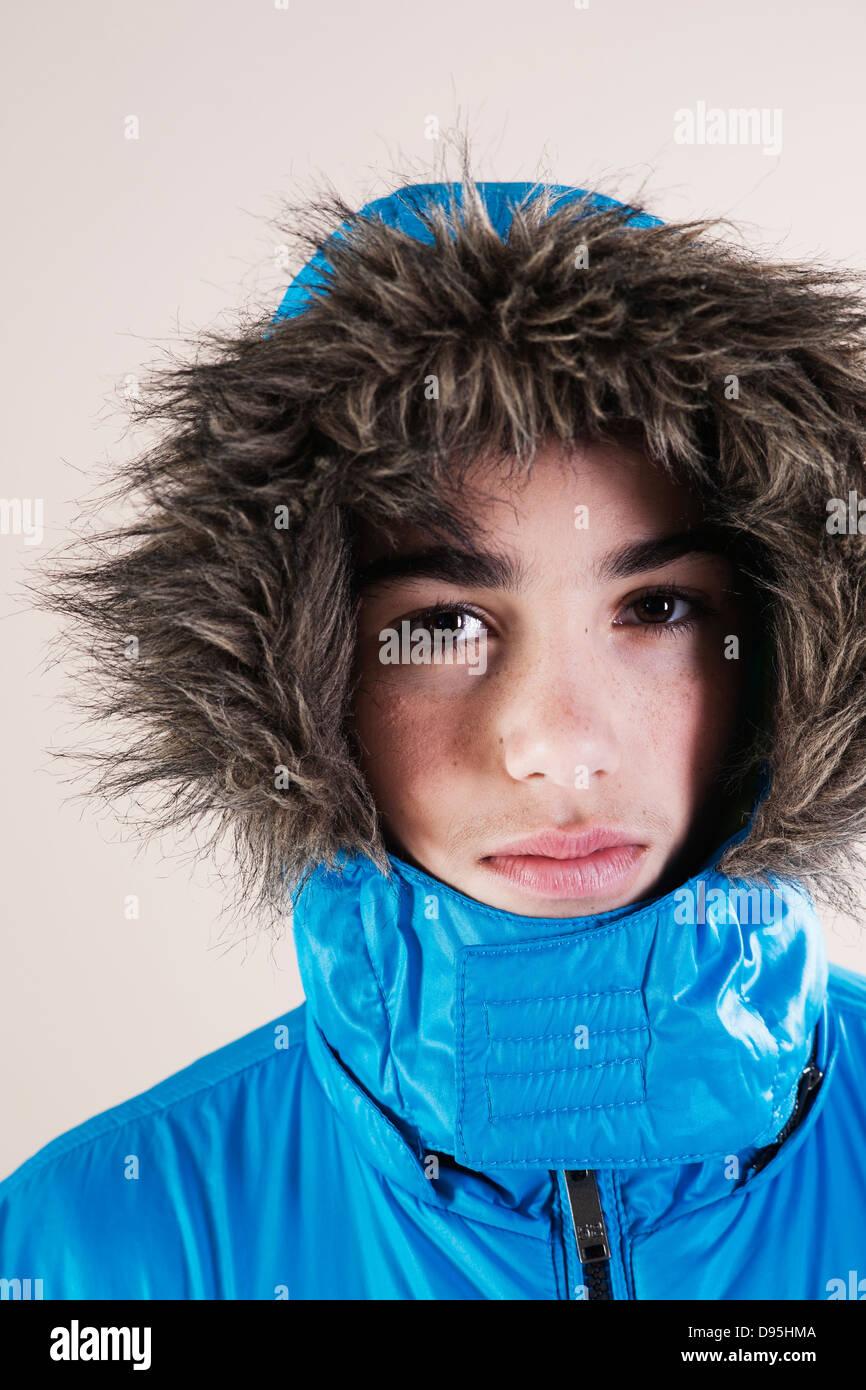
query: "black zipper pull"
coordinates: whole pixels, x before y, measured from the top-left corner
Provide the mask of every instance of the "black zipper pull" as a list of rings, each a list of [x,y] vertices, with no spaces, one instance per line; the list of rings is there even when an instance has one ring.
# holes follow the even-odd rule
[[[610,1276],[610,1245],[595,1172],[591,1170],[565,1170],[564,1174],[579,1257],[590,1299],[612,1299]]]

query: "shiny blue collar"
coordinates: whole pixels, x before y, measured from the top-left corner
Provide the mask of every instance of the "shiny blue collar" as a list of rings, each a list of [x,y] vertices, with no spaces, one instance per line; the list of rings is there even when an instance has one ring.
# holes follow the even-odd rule
[[[336,870],[317,867],[295,898],[294,930],[310,1025],[324,1039],[352,1084],[344,1089],[329,1081],[329,1095],[356,1130],[369,1123],[357,1097],[364,1092],[417,1151],[437,1151],[476,1171],[643,1166],[694,1162],[767,1144],[775,1138],[791,1112],[825,998],[828,966],[822,929],[808,894],[794,882],[774,880],[770,888],[731,882],[709,866],[665,896],[595,916],[566,919],[528,917],[483,905],[392,855],[388,877],[363,856],[342,856]]]

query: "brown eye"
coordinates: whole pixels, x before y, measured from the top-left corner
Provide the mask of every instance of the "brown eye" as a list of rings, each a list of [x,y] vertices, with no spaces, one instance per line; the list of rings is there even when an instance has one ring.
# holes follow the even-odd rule
[[[633,608],[640,620],[649,623],[660,623],[669,620],[674,614],[677,604],[683,601],[669,595],[657,594],[648,594],[635,601]]]
[[[677,629],[689,626],[699,615],[710,611],[707,605],[700,600],[675,591],[654,590],[640,595],[625,606],[615,621],[617,626],[638,626]]]
[[[477,639],[485,630],[485,625],[482,619],[475,614],[463,608],[443,608],[427,610],[411,620],[412,631],[431,631],[452,632],[464,640]]]

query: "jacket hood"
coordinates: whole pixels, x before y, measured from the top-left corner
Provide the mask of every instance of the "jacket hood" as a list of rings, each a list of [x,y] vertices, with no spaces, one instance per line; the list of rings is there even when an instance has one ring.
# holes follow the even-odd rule
[[[73,574],[54,574],[48,604],[75,617],[83,655],[100,688],[98,710],[131,721],[136,739],[115,739],[98,757],[103,792],[128,794],[146,785],[155,791],[154,828],[209,816],[234,834],[245,906],[255,888],[280,911],[286,883],[298,884],[315,866],[361,852],[384,872],[389,862],[349,720],[353,642],[353,533],[359,518],[386,524],[406,520],[456,533],[440,485],[480,455],[494,453],[528,471],[540,442],[634,437],[658,466],[698,491],[753,591],[764,637],[758,698],[731,781],[732,800],[749,807],[758,766],[769,771],[769,793],[718,868],[737,877],[794,876],[849,908],[866,831],[866,550],[857,517],[866,532],[865,310],[859,282],[840,271],[768,262],[714,237],[712,222],[668,223],[577,187],[465,181],[408,185],[355,211],[334,195],[312,206],[299,238],[315,251],[287,289],[277,313],[230,336],[210,335],[217,353],[154,377],[142,389],[141,418],[169,420],[168,434],[125,477],[144,505],[131,525],[110,535],[121,549]],[[139,660],[117,661],[131,633],[141,646]],[[832,530],[834,498],[855,526]],[[423,382],[438,380],[437,409],[424,397]]]
[[[506,242],[516,207],[528,208],[541,197],[547,209],[572,208],[578,213],[616,209],[628,214],[627,223],[633,227],[662,226],[662,220],[634,209],[627,209],[615,199],[575,187],[524,182],[477,182],[467,196],[480,199],[494,233]],[[406,186],[389,195],[365,204],[357,213],[357,219],[375,219],[424,244],[436,245],[436,236],[430,221],[430,211],[463,212],[467,195],[462,183],[422,183]],[[316,252],[289,285],[274,316],[274,323],[298,315],[308,308],[317,293],[327,294],[333,269],[329,256],[334,240],[344,240],[355,218],[334,232],[327,245]]]
[[[757,1149],[774,1140],[792,1113],[799,1079],[809,1058],[825,999],[828,970],[823,934],[810,900],[796,884],[777,882],[761,896],[704,866],[694,878],[662,897],[591,917],[568,919],[530,918],[480,904],[392,855],[385,875],[364,856],[348,856],[332,871],[321,865],[295,896],[294,929],[307,1004],[306,1030],[312,1062],[333,1105],[380,1167],[386,1160],[388,1127],[399,1132],[420,1167],[433,1154],[454,1156],[458,1165],[505,1184],[504,1174],[558,1169],[693,1167],[673,1179],[679,1202],[732,1189],[721,1159],[736,1157],[744,1170]],[[417,1176],[410,1163],[400,1177],[404,1183]]]

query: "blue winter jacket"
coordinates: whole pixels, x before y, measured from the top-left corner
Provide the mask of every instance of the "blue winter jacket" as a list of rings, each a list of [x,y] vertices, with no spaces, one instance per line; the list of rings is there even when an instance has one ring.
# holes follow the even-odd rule
[[[866,979],[828,965],[820,923],[806,895],[792,883],[751,891],[706,869],[670,895],[593,917],[546,920],[481,905],[393,856],[390,880],[362,856],[314,873],[298,896],[293,918],[306,1004],[49,1143],[0,1185],[0,1274],[4,1297],[175,1299],[814,1299],[866,1297],[866,1100]]]
[[[866,1299],[866,1099],[866,979],[828,964],[821,926],[808,897],[795,883],[775,881],[772,890],[728,882],[708,864],[675,892],[597,916],[561,920],[527,917],[480,904],[392,856],[390,878],[359,855],[330,871],[320,866],[297,895],[293,921],[306,1004],[54,1140],[0,1184],[0,1297],[132,1299]],[[423,238],[411,201],[419,192],[443,201],[442,185],[424,185],[376,202],[367,210]],[[528,195],[529,185],[481,184],[493,224],[504,235],[514,198]],[[324,262],[318,255],[291,284],[277,315],[301,313]]]

